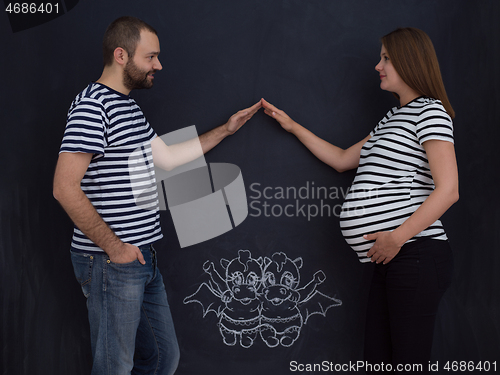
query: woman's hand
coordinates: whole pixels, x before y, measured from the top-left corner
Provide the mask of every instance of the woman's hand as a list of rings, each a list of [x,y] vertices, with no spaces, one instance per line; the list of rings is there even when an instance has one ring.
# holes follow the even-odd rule
[[[367,255],[371,260],[373,262],[386,264],[392,260],[399,252],[402,246],[396,238],[393,232],[385,231],[366,235],[362,237],[367,240],[376,240],[372,247],[367,254]]]
[[[430,140],[423,143],[423,146],[426,152],[431,172],[435,187],[433,191],[413,214],[402,224],[391,232],[380,232],[363,236],[368,240],[376,240],[374,244],[366,256],[371,257],[373,262],[386,264],[392,260],[406,241],[410,239],[427,228],[439,219],[448,209],[453,204],[457,201],[459,196],[458,187],[458,172],[453,142],[434,140]]]
[[[292,132],[297,123],[290,118],[284,111],[280,110],[265,100],[261,98],[262,107],[264,108],[264,112],[271,117],[275,119],[279,122],[283,129],[289,132]]]

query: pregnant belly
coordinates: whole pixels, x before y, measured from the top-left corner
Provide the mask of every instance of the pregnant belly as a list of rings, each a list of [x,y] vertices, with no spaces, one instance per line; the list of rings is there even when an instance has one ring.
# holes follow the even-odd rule
[[[382,192],[380,189],[376,192],[372,191],[372,194],[364,194],[364,197],[358,193],[353,192],[348,195],[342,207],[340,218],[340,226],[342,234],[345,240],[358,255],[361,261],[369,261],[366,254],[374,242],[363,239],[363,235],[383,231],[388,231],[393,230],[402,224],[416,209],[410,199],[408,194],[400,190],[394,191],[389,189]]]

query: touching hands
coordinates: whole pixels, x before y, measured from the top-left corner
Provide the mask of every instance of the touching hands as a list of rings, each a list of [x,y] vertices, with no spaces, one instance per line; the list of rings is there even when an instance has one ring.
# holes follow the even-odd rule
[[[230,117],[228,121],[225,125],[226,132],[230,135],[234,134],[242,126],[261,108],[264,108],[265,113],[279,122],[283,129],[289,132],[293,131],[297,124],[294,120],[293,120],[284,112],[262,98],[259,102],[248,108],[239,111]]]

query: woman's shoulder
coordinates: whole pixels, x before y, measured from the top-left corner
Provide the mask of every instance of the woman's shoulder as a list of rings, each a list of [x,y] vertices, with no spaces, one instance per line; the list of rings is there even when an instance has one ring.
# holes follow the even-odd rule
[[[417,99],[411,104],[416,113],[418,113],[420,120],[423,120],[430,117],[440,117],[447,120],[451,121],[450,117],[446,111],[441,101],[438,99],[433,98],[424,96]]]
[[[444,107],[441,101],[438,99],[433,98],[423,96],[425,97],[420,97],[418,101],[417,101],[422,109],[425,110],[431,109],[440,110],[444,112],[446,112]]]

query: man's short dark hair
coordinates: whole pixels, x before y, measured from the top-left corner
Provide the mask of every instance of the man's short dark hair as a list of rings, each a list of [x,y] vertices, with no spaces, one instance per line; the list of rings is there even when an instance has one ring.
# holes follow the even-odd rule
[[[140,32],[144,29],[157,35],[156,31],[153,27],[136,17],[125,16],[117,19],[109,25],[104,35],[103,42],[103,60],[104,66],[110,66],[114,59],[114,52],[116,48],[121,47],[127,52],[130,58],[134,56],[137,45],[140,40]]]

